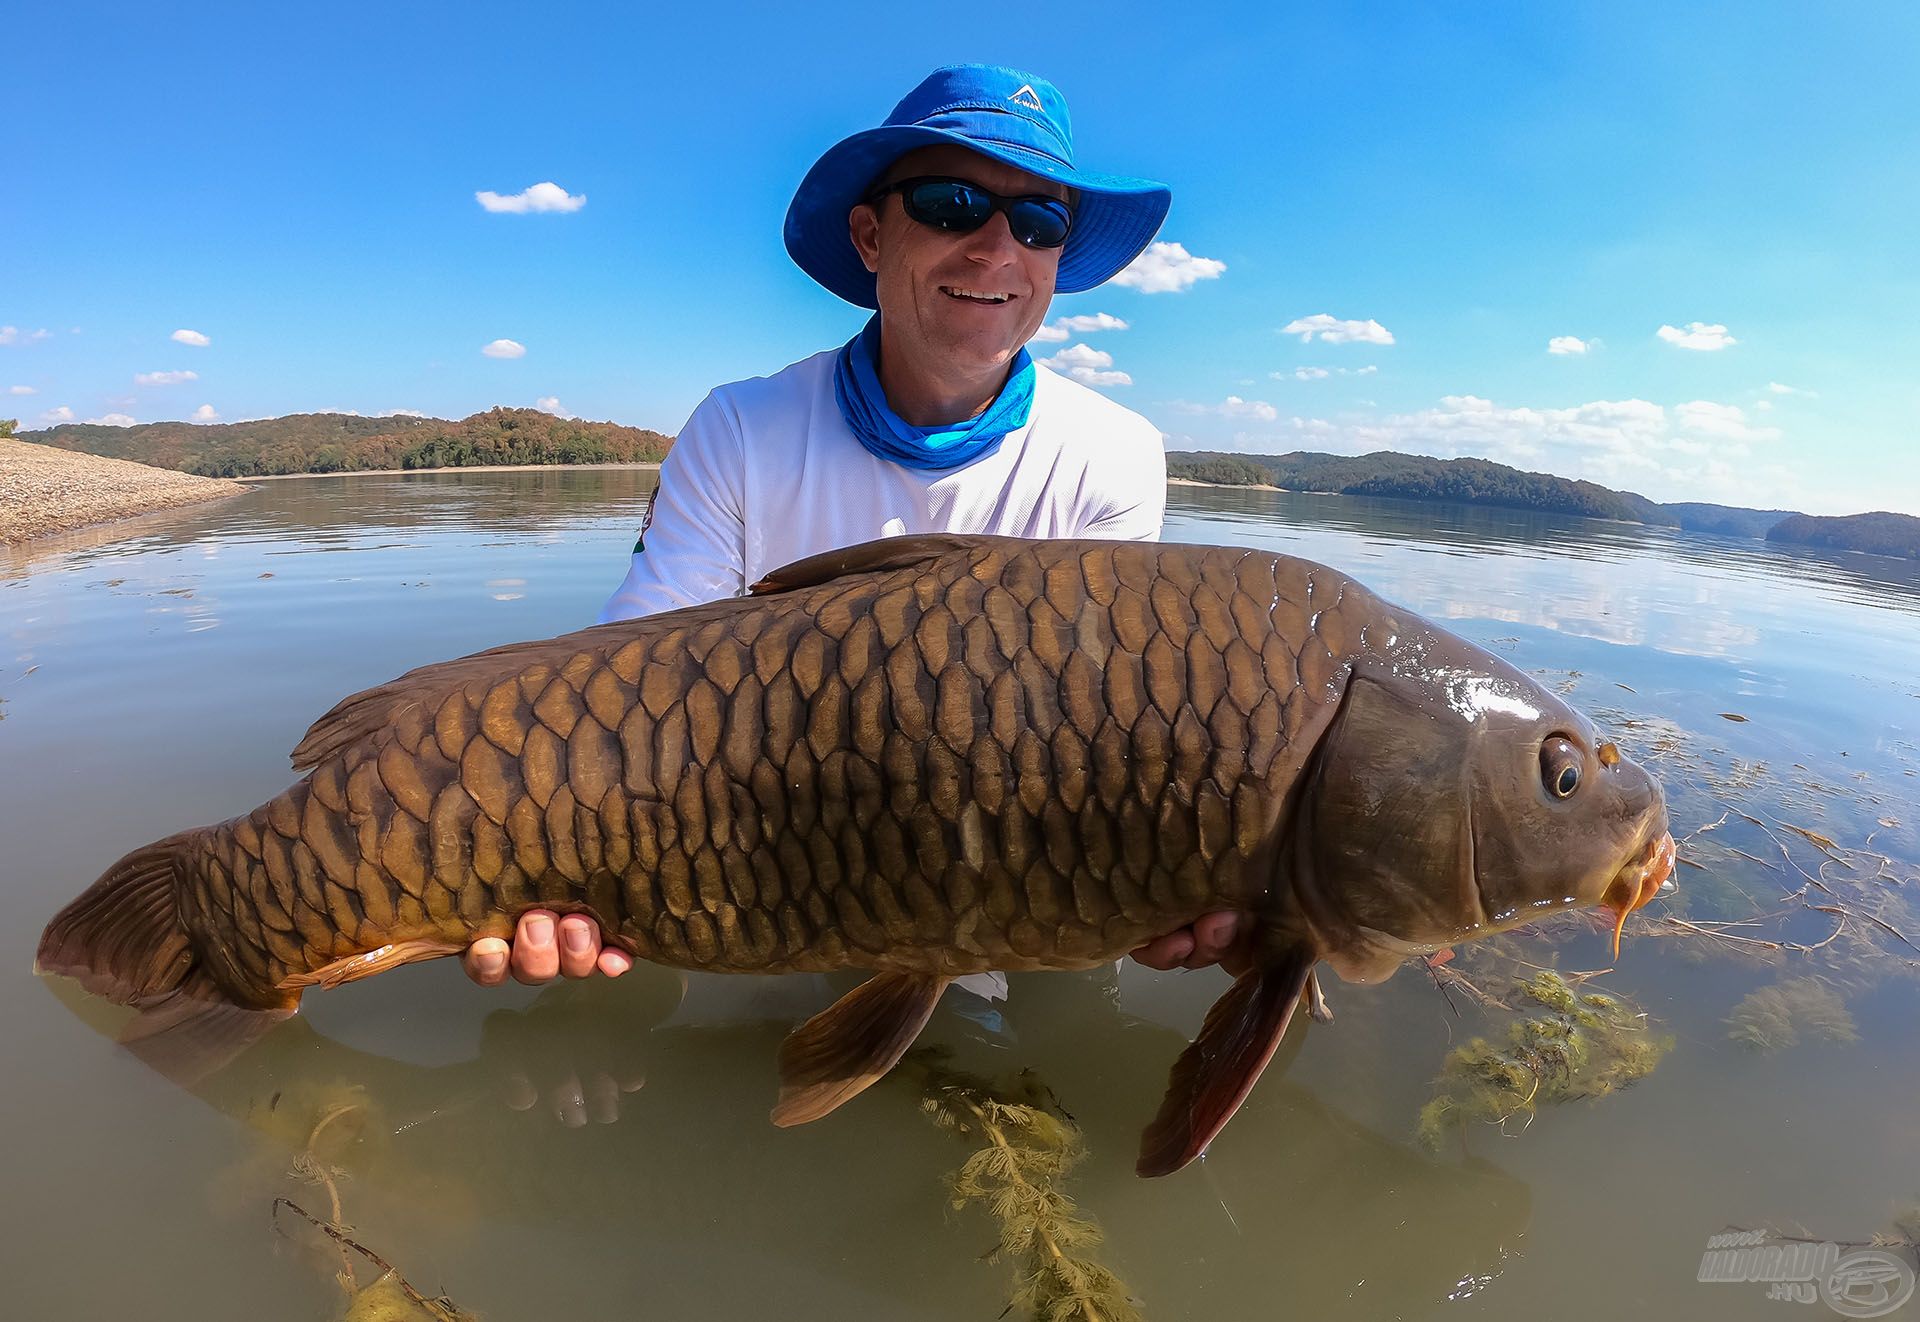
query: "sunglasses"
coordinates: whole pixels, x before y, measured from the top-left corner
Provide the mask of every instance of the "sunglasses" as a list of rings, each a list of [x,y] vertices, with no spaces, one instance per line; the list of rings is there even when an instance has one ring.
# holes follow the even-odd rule
[[[1042,195],[1002,196],[965,180],[943,177],[914,177],[877,188],[866,200],[871,204],[894,192],[901,193],[905,213],[918,223],[950,233],[969,234],[986,224],[995,212],[1004,212],[1012,236],[1026,248],[1051,249],[1063,246],[1071,230],[1074,216],[1066,201]]]

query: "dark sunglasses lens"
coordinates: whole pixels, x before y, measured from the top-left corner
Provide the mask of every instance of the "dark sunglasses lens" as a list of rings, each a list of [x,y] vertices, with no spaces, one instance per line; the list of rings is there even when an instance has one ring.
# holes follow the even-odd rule
[[[929,180],[904,191],[903,200],[910,215],[915,220],[947,231],[963,233],[979,228],[992,214],[991,198],[961,183]]]
[[[1014,237],[1025,246],[1047,249],[1061,246],[1068,236],[1072,217],[1063,203],[1019,199],[1008,206],[1009,223]]]

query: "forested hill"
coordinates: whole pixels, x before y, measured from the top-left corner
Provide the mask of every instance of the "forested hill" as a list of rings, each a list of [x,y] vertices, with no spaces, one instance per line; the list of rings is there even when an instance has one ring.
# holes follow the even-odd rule
[[[1442,459],[1383,451],[1355,457],[1300,451],[1272,456],[1193,452],[1169,453],[1169,476],[1232,485],[1272,484],[1289,490],[1446,501],[1519,508],[1758,537],[1792,512],[1754,510],[1700,503],[1659,504],[1641,495],[1474,458]]]
[[[656,432],[612,424],[563,419],[537,410],[497,408],[457,421],[399,416],[377,417],[323,413],[228,424],[151,423],[127,427],[69,424],[17,435],[16,439],[208,476],[226,477],[465,466],[657,461],[665,456],[672,439]]]
[[[1796,515],[1781,521],[1766,533],[1767,540],[1774,542],[1860,551],[1883,555],[1920,559],[1920,518],[1892,512],[1874,512],[1842,517],[1823,517]]]

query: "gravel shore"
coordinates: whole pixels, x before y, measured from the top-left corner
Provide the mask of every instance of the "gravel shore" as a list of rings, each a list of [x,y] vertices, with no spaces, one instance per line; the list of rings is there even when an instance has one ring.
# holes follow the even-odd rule
[[[226,479],[211,479],[9,439],[0,439],[0,543],[13,543],[89,525],[237,494],[248,488]]]

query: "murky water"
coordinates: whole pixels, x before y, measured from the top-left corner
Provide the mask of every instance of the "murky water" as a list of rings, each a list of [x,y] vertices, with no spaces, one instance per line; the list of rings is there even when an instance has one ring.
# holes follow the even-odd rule
[[[1333,564],[1566,688],[1666,778],[1680,835],[1691,832],[1680,898],[1635,921],[1615,971],[1591,983],[1642,1008],[1674,1048],[1637,1087],[1418,1142],[1417,1120],[1452,1045],[1505,1035],[1514,1016],[1476,1002],[1541,963],[1574,972],[1610,967],[1602,934],[1584,919],[1375,988],[1330,987],[1337,1022],[1296,1033],[1207,1160],[1167,1181],[1134,1179],[1133,1148],[1175,1057],[1227,980],[1220,973],[1019,976],[1000,1005],[950,994],[925,1037],[951,1054],[898,1075],[824,1123],[790,1132],[766,1124],[781,1033],[850,983],[839,979],[691,979],[643,967],[621,982],[482,992],[443,961],[308,998],[306,1011],[192,1093],[163,1082],[87,1026],[100,1008],[31,977],[32,944],[48,916],[130,846],[249,808],[288,783],[287,749],[336,698],[415,665],[584,625],[620,575],[651,475],[605,470],[304,480],[0,559],[0,1052],[0,1314],[25,1318],[323,1319],[344,1309],[325,1242],[273,1200],[340,1217],[428,1295],[444,1293],[489,1318],[996,1318],[1010,1299],[1014,1266],[982,1261],[998,1230],[981,1208],[952,1209],[945,1181],[978,1142],[932,1124],[920,1103],[961,1069],[1031,1091],[1040,1080],[1082,1133],[1088,1156],[1059,1186],[1106,1235],[1088,1254],[1116,1273],[1150,1319],[1488,1316],[1521,1318],[1828,1316],[1767,1302],[1767,1285],[1697,1282],[1707,1238],[1731,1224],[1864,1243],[1920,1198],[1920,1059],[1913,1032],[1920,923],[1906,907],[1920,880],[1920,566],[1566,519],[1330,498],[1176,488],[1167,538],[1270,546]],[[1798,1043],[1758,1053],[1728,1040],[1728,1017],[1750,991],[1812,973],[1846,1006],[1857,1041],[1803,1024]]]

